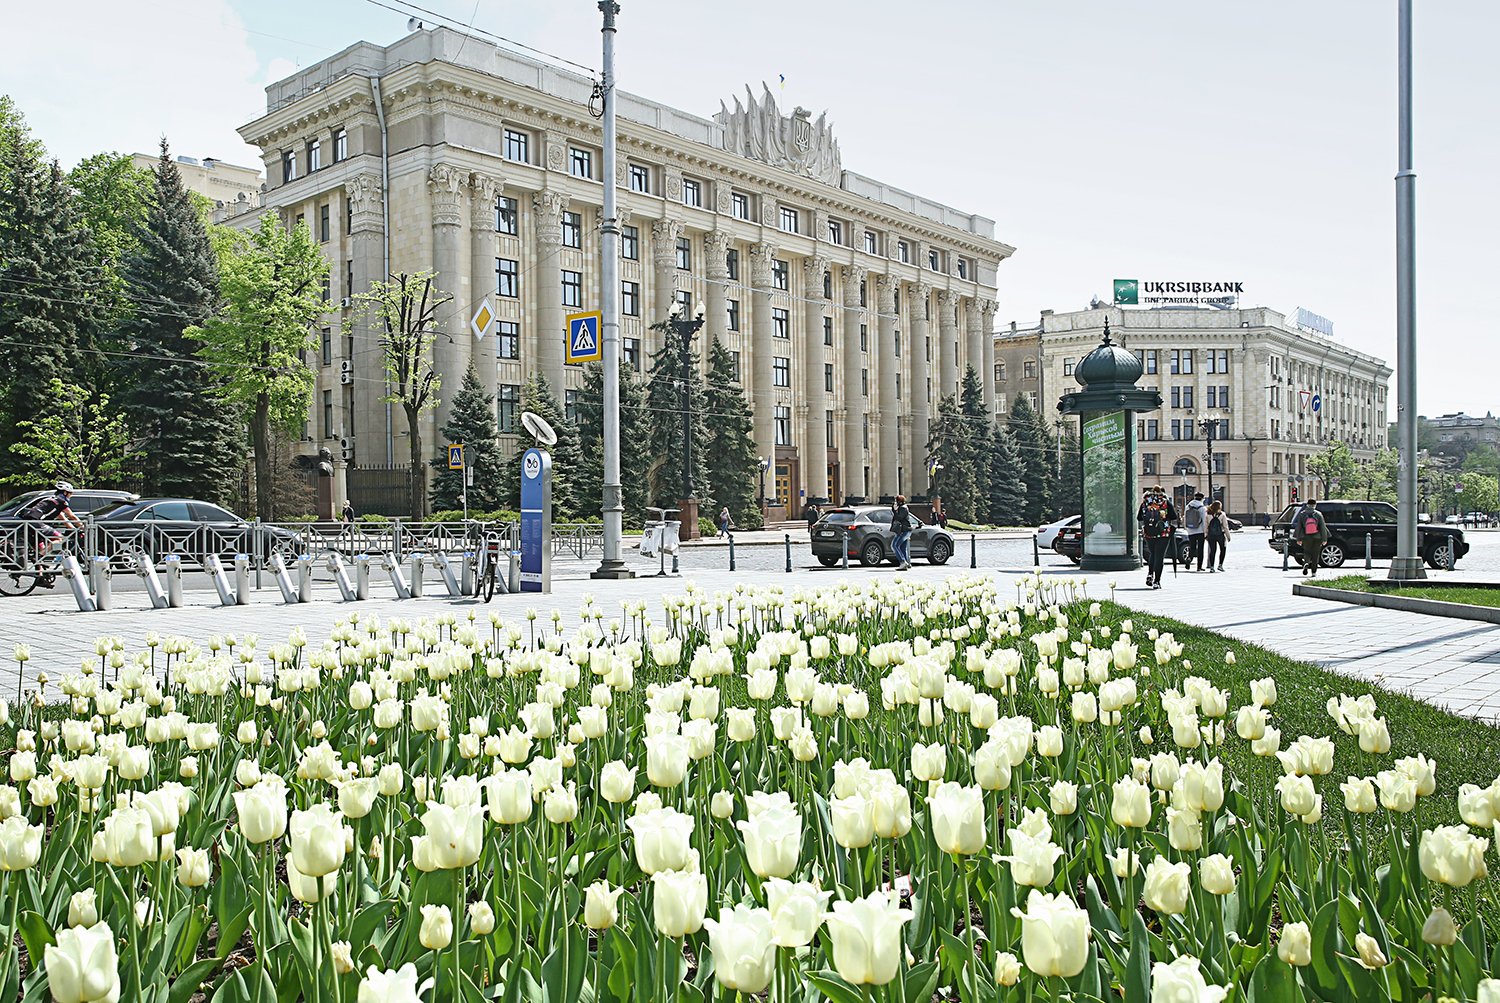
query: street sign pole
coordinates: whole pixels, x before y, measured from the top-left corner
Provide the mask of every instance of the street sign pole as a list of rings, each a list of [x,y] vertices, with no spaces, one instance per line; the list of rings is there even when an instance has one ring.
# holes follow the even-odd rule
[[[603,154],[603,200],[601,228],[601,255],[602,315],[600,327],[603,352],[603,441],[604,461],[602,497],[603,555],[600,566],[591,575],[597,579],[621,579],[635,577],[621,558],[623,508],[621,482],[619,428],[620,398],[620,292],[618,247],[619,231],[616,204],[616,107],[614,62],[615,20],[620,8],[616,0],[600,0],[598,6],[603,16],[602,38]]]
[[[1396,230],[1397,258],[1396,279],[1398,411],[1398,507],[1396,555],[1390,565],[1389,578],[1397,581],[1426,578],[1418,546],[1417,507],[1417,453],[1418,449],[1414,240],[1415,236],[1415,173],[1412,166],[1412,129],[1411,0],[1398,0],[1398,56],[1399,76],[1398,173],[1396,177]]]

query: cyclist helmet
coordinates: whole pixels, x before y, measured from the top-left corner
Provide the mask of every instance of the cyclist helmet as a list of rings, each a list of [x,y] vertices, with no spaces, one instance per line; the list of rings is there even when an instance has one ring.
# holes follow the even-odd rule
[[[55,485],[56,492],[72,494],[75,490],[72,484],[66,481],[59,480]]]

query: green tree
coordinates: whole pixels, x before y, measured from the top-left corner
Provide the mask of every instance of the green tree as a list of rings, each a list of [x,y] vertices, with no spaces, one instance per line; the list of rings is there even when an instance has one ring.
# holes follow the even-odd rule
[[[626,520],[633,522],[644,515],[649,459],[644,387],[635,377],[634,369],[625,366],[620,373],[620,410],[619,433],[622,504]],[[597,364],[586,366],[576,409],[580,457],[577,474],[573,481],[576,506],[581,516],[600,514],[603,495],[603,367]]]
[[[1022,462],[1015,438],[1003,423],[996,421],[992,427],[991,438],[994,444],[988,503],[988,520],[995,525],[1010,526],[1026,524],[1024,519],[1027,491],[1027,487],[1022,478]]]
[[[761,515],[757,499],[759,464],[753,437],[753,415],[737,381],[733,359],[729,351],[715,337],[709,349],[709,367],[704,403],[706,422],[705,458],[707,493],[713,509],[703,513],[716,521],[719,507],[727,507],[736,526],[750,529],[760,525]]]
[[[137,249],[136,235],[145,222],[154,187],[153,172],[136,166],[128,156],[115,153],[101,153],[83,160],[68,173],[68,181],[76,195],[75,202],[82,223],[90,230],[98,255],[100,274],[98,289],[99,333],[107,333],[118,326],[128,305],[125,296],[125,283],[121,273],[124,260]],[[105,356],[91,356],[85,353],[84,362],[95,380],[108,379],[113,369]]]
[[[552,458],[552,493],[554,518],[561,520],[600,516],[598,500],[591,502],[592,507],[580,510],[574,480],[582,464],[577,429],[567,418],[545,376],[539,373],[528,378],[521,391],[521,411],[534,413],[547,422],[556,433],[558,442],[547,448]],[[520,456],[529,445],[523,442],[515,455],[502,468],[502,507],[520,509]]]
[[[944,509],[951,518],[967,521],[973,520],[979,498],[979,485],[971,452],[969,423],[956,396],[951,394],[940,399],[936,419],[930,424],[927,448],[930,463],[935,460],[936,469],[931,479],[930,493],[941,496]]]
[[[21,161],[40,164],[47,160],[47,153],[44,145],[33,135],[20,110],[9,95],[0,94],[0,155],[0,190],[9,189],[12,163],[9,156],[12,146],[19,146]]]
[[[329,267],[305,222],[288,230],[273,213],[267,212],[254,230],[247,233],[216,226],[212,235],[217,257],[221,294],[218,311],[202,325],[188,328],[184,336],[199,342],[199,355],[208,362],[221,394],[239,420],[249,425],[254,461],[256,515],[263,520],[275,519],[271,443],[273,429],[286,432],[301,426],[309,410],[317,377],[304,356],[318,347],[313,324],[327,307],[320,292]]]
[[[194,497],[225,503],[232,497],[243,452],[243,426],[235,412],[222,404],[225,389],[207,364],[197,357],[198,343],[186,335],[189,328],[206,323],[219,307],[219,277],[213,248],[203,223],[182,186],[180,175],[164,140],[145,219],[135,230],[136,242],[123,261],[121,273],[130,305],[116,335],[127,353],[119,366],[120,401],[134,440],[150,447],[140,450],[142,489],[145,493]]]
[[[1018,395],[1011,408],[1007,427],[1015,441],[1020,457],[1022,480],[1026,486],[1026,500],[1022,511],[1024,525],[1040,525],[1050,517],[1054,509],[1053,492],[1057,479],[1056,446],[1049,438],[1044,422],[1024,395]]]
[[[93,394],[85,388],[53,378],[48,390],[53,404],[46,415],[35,419],[17,422],[22,438],[10,445],[9,450],[23,461],[23,469],[6,477],[6,482],[34,486],[61,479],[94,487],[120,486],[123,479],[128,435],[124,421],[105,393]]]
[[[1054,508],[1059,518],[1082,513],[1082,468],[1078,437],[1073,421],[1059,421],[1060,439],[1060,454],[1059,473],[1054,501]]]
[[[1500,510],[1500,501],[1497,497],[1497,481],[1496,476],[1472,471],[1458,473],[1452,481],[1444,506],[1462,515],[1471,512],[1491,513]],[[1464,490],[1458,491],[1459,485]]]
[[[463,444],[465,463],[473,472],[473,483],[468,489],[468,508],[472,511],[494,510],[502,507],[503,460],[498,439],[494,397],[486,392],[471,361],[458,392],[453,395],[450,418],[441,429],[445,443]],[[464,471],[449,470],[445,448],[438,459],[431,461],[436,473],[433,487],[435,508],[441,510],[462,508]]]
[[[983,396],[983,386],[978,372],[971,365],[966,367],[960,386],[959,407],[963,419],[961,427],[964,461],[972,471],[973,491],[968,514],[959,516],[962,520],[974,523],[985,523],[988,519],[988,505],[995,458],[991,429]]]
[[[363,319],[379,332],[379,343],[390,392],[385,401],[400,405],[407,420],[410,481],[410,506],[412,518],[421,520],[429,514],[426,457],[420,415],[438,405],[441,382],[431,355],[434,339],[445,336],[439,329],[438,311],[454,298],[436,287],[434,271],[393,274],[388,280],[372,282],[369,291],[353,296],[357,307],[348,327]]]
[[[1395,449],[1388,448],[1378,451],[1373,460],[1364,465],[1355,475],[1355,481],[1364,492],[1364,497],[1373,500],[1395,502],[1397,497],[1397,477],[1399,470],[1399,454]]]
[[[1307,462],[1307,470],[1319,479],[1318,493],[1314,497],[1319,499],[1355,495],[1357,486],[1356,463],[1349,446],[1344,441],[1335,441],[1319,453],[1309,458]]]
[[[705,443],[706,439],[704,385],[698,374],[698,356],[692,345],[684,354],[675,326],[669,322],[659,322],[650,328],[661,333],[662,346],[652,356],[647,388],[647,410],[650,417],[648,442],[650,459],[649,492],[654,507],[675,507],[682,498],[684,454],[684,394],[692,416],[690,427],[693,466],[692,477],[693,488],[702,498],[706,491]]]

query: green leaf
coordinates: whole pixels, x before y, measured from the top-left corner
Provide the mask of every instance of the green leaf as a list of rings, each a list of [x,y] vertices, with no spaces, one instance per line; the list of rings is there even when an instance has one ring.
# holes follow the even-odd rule
[[[806,973],[805,979],[822,993],[826,997],[834,1003],[865,1003],[859,991],[844,980],[835,971],[825,970],[823,971]]]
[[[1295,975],[1291,966],[1273,954],[1267,954],[1254,969],[1251,976],[1247,993],[1248,1003],[1295,1003],[1299,998]]]
[[[906,1003],[929,1003],[936,991],[940,972],[939,965],[935,962],[925,962],[911,968],[905,975],[906,993]]]
[[[1131,923],[1130,954],[1124,981],[1124,993],[1125,1003],[1148,1003],[1151,958],[1150,937],[1140,910],[1132,912]]]
[[[56,940],[52,931],[42,916],[36,912],[28,910],[20,914],[17,920],[17,926],[32,962],[34,968],[39,966],[46,946],[55,945]],[[1,996],[0,998],[14,998]]]
[[[174,981],[168,996],[168,1003],[187,1003],[219,964],[216,959],[211,958],[201,960],[187,967]]]
[[[215,954],[216,958],[221,962],[226,959],[239,941],[250,922],[253,909],[253,905],[246,905],[239,913],[230,918],[225,922],[221,922]]]

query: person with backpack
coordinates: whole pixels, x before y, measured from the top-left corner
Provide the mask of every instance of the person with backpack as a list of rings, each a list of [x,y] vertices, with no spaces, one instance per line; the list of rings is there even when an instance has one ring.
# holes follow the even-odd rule
[[[1189,545],[1187,564],[1191,565],[1196,560],[1196,569],[1189,567],[1188,570],[1202,571],[1204,562],[1204,549],[1206,525],[1206,510],[1203,493],[1199,492],[1195,494],[1192,500],[1187,504],[1183,519],[1183,528],[1187,536]]]
[[[1137,513],[1137,520],[1147,563],[1147,588],[1161,589],[1162,572],[1167,549],[1170,544],[1177,516],[1173,505],[1160,485],[1147,490]]]
[[[727,506],[723,506],[718,516],[717,522],[720,535],[726,537],[730,536],[730,531],[733,526],[731,515]]]
[[[1220,502],[1216,500],[1209,504],[1205,514],[1207,520],[1206,533],[1208,571],[1211,573],[1224,571],[1224,559],[1230,534],[1229,520]],[[1215,566],[1217,553],[1217,567]]]
[[[893,534],[892,549],[899,563],[898,570],[907,570],[911,568],[909,552],[909,542],[913,527],[911,514],[907,506],[905,496],[897,494],[895,500],[891,522],[891,530]]]
[[[1317,511],[1315,500],[1309,498],[1293,518],[1292,531],[1292,540],[1300,542],[1303,551],[1302,576],[1316,576],[1320,563],[1322,545],[1328,540],[1329,532],[1323,516]]]
[[[70,500],[75,488],[70,482],[58,481],[55,485],[54,493],[31,502],[16,512],[16,518],[31,521],[43,521],[55,519],[80,531],[84,530],[84,524],[71,509]],[[46,538],[46,546],[39,548],[38,559],[45,556],[60,542],[62,533],[49,527],[40,534]]]

